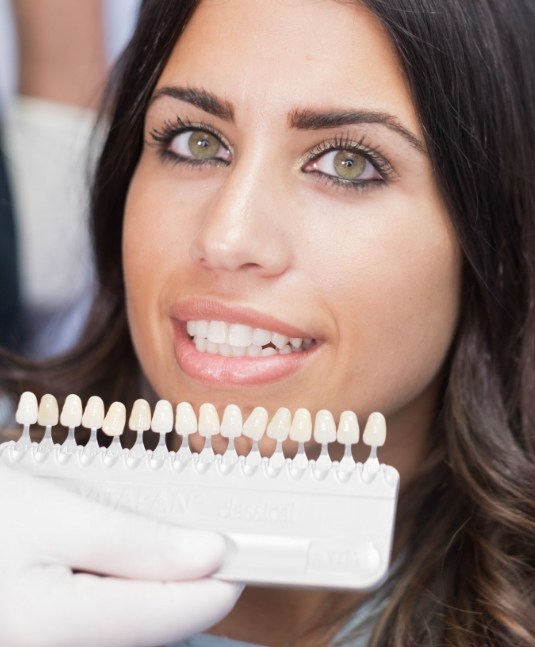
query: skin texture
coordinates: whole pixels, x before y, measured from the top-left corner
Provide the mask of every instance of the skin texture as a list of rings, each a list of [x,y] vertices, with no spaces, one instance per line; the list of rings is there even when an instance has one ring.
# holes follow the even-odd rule
[[[246,412],[260,403],[272,413],[280,406],[330,409],[337,416],[345,409],[355,409],[362,424],[370,411],[379,410],[387,417],[389,436],[381,457],[397,467],[405,484],[417,467],[439,396],[440,375],[455,331],[459,308],[460,253],[425,152],[418,118],[392,45],[374,17],[361,7],[330,0],[266,3],[261,0],[204,1],[195,13],[158,82],[156,91],[177,86],[202,90],[218,97],[233,114],[233,119],[213,115],[187,101],[164,95],[154,99],[147,113],[144,150],[131,183],[126,206],[123,251],[129,321],[136,350],[149,381],[159,397],[198,404],[208,400],[219,406],[235,401]],[[176,310],[206,301],[233,309],[251,309],[259,319],[269,316],[320,341],[304,360],[286,375],[243,386],[232,385],[232,374],[200,380],[181,365],[176,350]],[[296,623],[307,618],[324,597],[322,593],[246,591],[232,614],[215,630],[246,640],[278,645]],[[166,123],[174,124],[178,118],[196,128],[204,127],[219,135],[218,162],[191,166],[162,156],[162,151],[184,151],[188,136],[181,135],[168,145],[156,142],[151,133],[162,133]],[[383,159],[384,180],[368,163],[365,176],[380,179],[357,189],[330,182],[333,155],[320,150],[362,147],[371,160]],[[317,129],[291,127],[291,117],[298,111],[351,111],[390,114],[389,125],[370,122]]]

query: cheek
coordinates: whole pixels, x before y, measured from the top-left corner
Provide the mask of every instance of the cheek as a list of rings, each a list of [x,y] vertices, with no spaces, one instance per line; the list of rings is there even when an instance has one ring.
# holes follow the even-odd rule
[[[357,394],[358,402],[381,408],[386,414],[395,411],[427,388],[440,371],[452,342],[458,318],[460,286],[460,251],[446,217],[440,217],[440,210],[435,209],[433,219],[404,218],[403,227],[392,224],[397,219],[378,220],[373,227],[360,229],[359,234],[351,236],[348,232],[339,238],[335,246],[327,245],[315,250],[316,258],[324,257],[324,263],[316,263],[315,281],[322,289],[336,324],[337,336],[333,349],[348,391]]]

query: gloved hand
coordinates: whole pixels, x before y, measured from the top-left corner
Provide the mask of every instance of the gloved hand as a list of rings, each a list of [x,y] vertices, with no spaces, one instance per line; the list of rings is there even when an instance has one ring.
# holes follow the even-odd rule
[[[50,482],[18,472],[10,467],[0,466],[0,644],[4,647],[153,647],[194,634],[212,625],[230,611],[240,592],[239,586],[203,578],[219,566],[224,556],[224,539],[215,533],[181,529],[130,513],[114,510],[71,493]]]

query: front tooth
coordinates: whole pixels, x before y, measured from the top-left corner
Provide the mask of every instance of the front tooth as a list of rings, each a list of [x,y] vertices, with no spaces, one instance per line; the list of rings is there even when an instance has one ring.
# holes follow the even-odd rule
[[[312,436],[312,424],[310,412],[306,408],[301,408],[296,410],[290,427],[289,436],[291,440],[303,443],[309,441]]]
[[[75,394],[69,394],[66,399],[61,413],[60,422],[63,426],[71,428],[77,427],[80,425],[82,417],[82,403],[80,397]]]
[[[89,429],[101,429],[104,418],[104,404],[102,399],[98,396],[90,396],[86,405],[82,419],[82,426]]]
[[[38,418],[38,404],[36,396],[33,392],[26,391],[21,395],[15,417],[17,423],[24,425],[31,425],[36,423]]]
[[[232,355],[232,348],[229,344],[223,343],[222,343],[218,345],[218,354],[225,357],[231,357]]]
[[[134,402],[128,424],[130,429],[137,432],[144,432],[151,428],[151,412],[149,403],[144,399],[138,399]]]
[[[225,343],[227,338],[228,324],[222,321],[210,321],[208,327],[208,332],[207,337],[209,341],[218,344]]]
[[[245,354],[249,357],[258,357],[261,355],[262,347],[254,344],[251,344],[247,349]]]
[[[219,433],[219,419],[217,411],[214,405],[210,403],[204,403],[200,406],[199,413],[199,417],[198,430],[200,435],[204,437],[210,437]]]
[[[109,436],[120,436],[123,432],[126,420],[126,410],[125,405],[121,402],[113,402],[110,407],[105,417],[102,425],[102,429],[105,434]]]
[[[288,408],[280,407],[276,412],[269,424],[268,424],[266,432],[268,437],[278,441],[285,441],[288,437],[290,431],[291,421],[291,414]]]
[[[289,341],[290,338],[284,335],[278,333],[274,333],[273,332],[271,341],[276,348],[279,349],[283,348]]]
[[[386,436],[386,422],[384,416],[378,412],[372,412],[369,417],[363,433],[363,442],[367,445],[373,447],[379,447],[385,444]]]
[[[196,336],[206,338],[208,334],[209,321],[205,320],[199,320],[197,321],[196,322]]]
[[[189,436],[197,431],[197,418],[192,405],[188,402],[180,402],[176,408],[176,412],[175,431],[182,436]]]
[[[212,354],[217,354],[219,349],[219,344],[214,342],[207,340],[206,345],[206,352]]]
[[[231,346],[231,353],[233,357],[243,357],[246,355],[247,349],[246,347]]]
[[[253,440],[259,441],[265,433],[268,419],[268,411],[263,407],[259,406],[255,407],[245,422],[243,426],[242,434],[247,437]]]
[[[186,324],[186,328],[188,335],[192,336],[193,338],[197,333],[197,322],[193,320],[189,320]]]
[[[264,329],[256,328],[253,332],[252,342],[254,345],[261,346],[265,345],[271,342],[272,337],[272,333]]]
[[[194,342],[196,350],[200,352],[206,352],[207,348],[207,342],[206,338],[197,336],[194,338]]]
[[[339,421],[337,433],[337,441],[342,444],[346,445],[359,443],[359,427],[356,414],[352,411],[344,411],[341,415]]]
[[[314,439],[317,443],[324,444],[332,443],[337,439],[336,432],[336,425],[332,413],[328,410],[320,410],[316,413],[314,429]]]
[[[225,408],[221,424],[220,431],[222,436],[228,438],[235,438],[241,436],[243,423],[241,410],[237,405],[231,404]]]
[[[56,398],[50,394],[44,394],[41,399],[38,410],[38,424],[47,427],[57,425],[59,417],[59,411]]]
[[[166,400],[159,400],[156,404],[152,417],[151,426],[152,431],[159,434],[167,434],[173,430],[173,410],[170,402]]]
[[[272,347],[262,348],[260,355],[263,356],[270,356],[278,354],[277,350],[274,348]]]
[[[247,325],[241,324],[230,324],[228,328],[227,339],[227,343],[233,346],[244,347],[244,348],[248,346],[252,343],[253,335],[253,328]]]

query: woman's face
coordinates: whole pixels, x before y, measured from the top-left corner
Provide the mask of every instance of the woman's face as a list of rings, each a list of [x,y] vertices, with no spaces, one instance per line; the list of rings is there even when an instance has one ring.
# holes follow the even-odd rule
[[[240,404],[244,413],[261,404],[272,413],[279,407],[356,411],[362,423],[372,410],[383,411],[389,423],[391,455],[419,449],[437,404],[440,372],[452,340],[458,315],[460,252],[425,151],[419,120],[394,49],[377,20],[361,6],[329,0],[203,0],[164,68],[147,112],[142,155],[129,188],[124,225],[124,265],[129,319],[135,348],[148,379],[158,396],[176,402]]]

